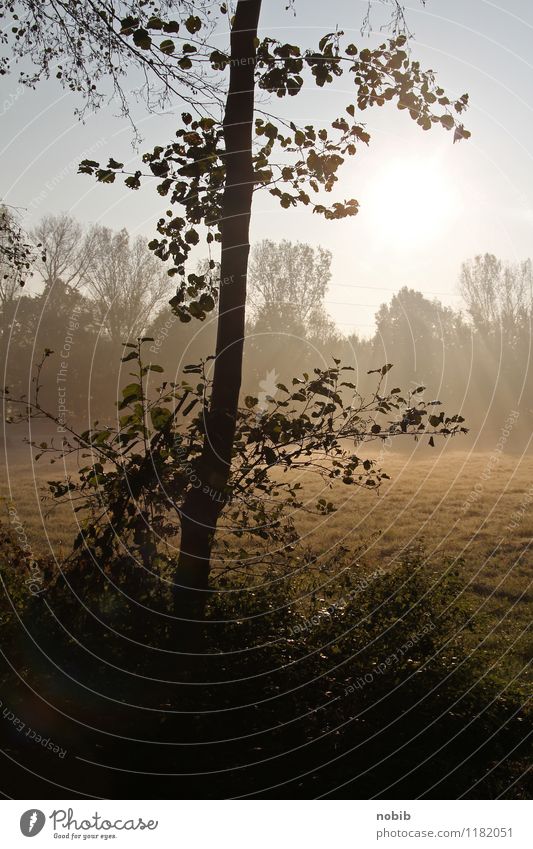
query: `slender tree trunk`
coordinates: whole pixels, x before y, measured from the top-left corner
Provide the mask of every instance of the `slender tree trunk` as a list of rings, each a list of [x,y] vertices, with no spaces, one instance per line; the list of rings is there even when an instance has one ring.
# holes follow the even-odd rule
[[[226,167],[226,182],[223,196],[222,217],[221,270],[216,354],[211,401],[202,456],[199,465],[197,488],[190,490],[182,508],[181,525],[181,547],[175,578],[175,614],[182,619],[202,619],[207,597],[211,549],[218,519],[224,504],[224,491],[229,477],[241,381],[245,320],[246,287],[249,251],[249,230],[254,183],[252,156],[252,132],[254,104],[256,41],[261,0],[239,0],[232,26],[230,78],[224,120]]]

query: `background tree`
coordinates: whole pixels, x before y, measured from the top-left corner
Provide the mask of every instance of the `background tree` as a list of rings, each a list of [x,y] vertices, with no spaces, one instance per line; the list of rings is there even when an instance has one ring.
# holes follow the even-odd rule
[[[44,259],[41,245],[33,241],[31,237],[26,234],[20,222],[16,211],[5,205],[0,205],[0,359],[5,365],[10,332],[12,327],[16,303],[26,279],[31,276],[34,264],[38,258]]]
[[[147,247],[144,239],[139,236],[131,242],[128,232],[124,229],[117,233],[105,227],[97,227],[91,235],[91,254],[84,271],[84,288],[91,298],[95,315],[114,345],[118,347],[126,341],[140,336],[160,305],[169,298],[171,286],[169,278],[162,264]]]
[[[12,215],[6,207],[0,207],[0,218],[1,222],[0,235],[0,307],[3,318],[8,313],[12,303],[20,292],[21,284],[21,275],[13,256],[13,232],[16,225]]]
[[[376,334],[374,342],[375,355],[379,358],[398,363],[397,370],[401,380],[412,381],[434,387],[441,387],[447,363],[451,359],[455,360],[455,351],[459,348],[462,354],[465,340],[470,336],[459,313],[435,299],[428,299],[421,293],[404,286],[400,291],[391,298],[390,304],[382,304],[376,314]]]
[[[477,329],[485,333],[498,331],[515,340],[520,334],[520,330],[530,321],[533,305],[533,277],[531,260],[526,260],[519,264],[504,263],[492,254],[486,253],[462,264],[459,288],[473,322]]]
[[[391,299],[390,304],[382,304],[376,314],[376,334],[384,339],[384,344],[398,345],[403,344],[407,347],[419,347],[424,351],[432,348],[432,341],[448,344],[456,335],[458,326],[461,322],[461,316],[451,308],[443,306],[437,299],[428,299],[422,293],[404,286]]]
[[[276,383],[290,381],[296,371],[311,371],[320,362],[329,364],[331,355],[338,351],[340,337],[325,308],[324,299],[331,276],[331,252],[300,242],[263,240],[252,248],[249,267],[247,336],[243,384],[251,395],[276,396]]]
[[[251,318],[254,329],[262,331],[277,331],[306,335],[312,327],[324,321],[325,316],[324,299],[331,276],[331,253],[320,247],[315,248],[305,243],[293,243],[287,240],[277,243],[270,240],[263,240],[251,250],[249,272],[249,299]]]
[[[107,343],[99,337],[92,304],[81,292],[58,281],[54,286],[47,286],[41,293],[32,295],[23,293],[17,301],[13,315],[5,361],[6,381],[12,395],[28,395],[31,391],[36,353],[47,349],[53,352],[54,364],[41,385],[40,400],[49,410],[57,410],[59,400],[58,389],[64,391],[65,416],[70,421],[88,423],[100,414],[108,416],[116,394],[116,385],[119,370]]]
[[[2,303],[11,301],[16,294],[17,287],[22,287],[26,279],[32,272],[32,266],[40,254],[41,245],[33,242],[21,225],[17,211],[4,204],[0,204],[0,295]]]
[[[31,233],[33,239],[43,245],[44,254],[37,266],[46,285],[51,286],[59,282],[71,288],[78,288],[84,284],[87,270],[94,254],[95,246],[95,231],[92,227],[85,234],[80,223],[66,212],[58,215],[45,215]]]
[[[472,402],[477,404],[477,410],[490,410],[489,424],[485,429],[485,437],[498,434],[498,417],[504,409],[519,409],[519,404],[529,382],[529,374],[524,374],[524,364],[530,361],[533,306],[533,281],[531,260],[515,263],[504,262],[492,254],[486,253],[462,264],[459,287],[475,332],[472,336],[472,358],[475,365],[476,382]],[[512,432],[515,440],[528,438],[528,426],[522,418]]]

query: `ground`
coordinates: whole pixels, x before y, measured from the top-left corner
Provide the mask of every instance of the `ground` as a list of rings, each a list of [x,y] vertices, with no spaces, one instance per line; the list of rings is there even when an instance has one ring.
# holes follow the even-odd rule
[[[533,640],[527,630],[530,624],[533,595],[531,584],[531,544],[533,537],[533,456],[512,454],[457,452],[452,442],[433,450],[419,445],[411,454],[382,451],[378,461],[391,478],[378,493],[341,484],[325,491],[319,481],[308,475],[301,478],[309,503],[322,496],[333,502],[337,511],[321,518],[307,514],[296,517],[307,544],[324,555],[341,541],[354,552],[364,571],[379,565],[389,569],[410,546],[422,544],[429,565],[460,570],[464,591],[475,600],[475,627],[485,638],[482,648],[490,660],[519,676],[532,656]],[[81,515],[64,506],[49,513],[51,504],[44,499],[47,479],[60,479],[64,472],[59,463],[51,466],[45,458],[33,463],[29,446],[11,446],[1,491],[6,519],[8,501],[12,502],[35,554],[53,553],[59,558],[67,553]]]
[[[362,576],[379,566],[390,571],[410,547],[422,546],[423,557],[410,560],[406,571],[427,569],[428,581],[413,581],[412,590],[399,600],[401,611],[427,592],[426,602],[411,608],[409,621],[374,650],[370,641],[355,653],[350,640],[327,642],[328,616],[319,612],[317,634],[312,627],[284,641],[261,620],[255,642],[266,642],[268,653],[241,651],[254,629],[225,628],[231,651],[207,657],[217,668],[203,672],[206,680],[219,682],[216,705],[212,687],[195,690],[167,653],[151,651],[155,615],[121,623],[117,634],[69,611],[64,624],[75,637],[65,643],[63,625],[51,630],[47,619],[25,623],[38,634],[37,642],[24,638],[20,627],[12,631],[0,680],[11,713],[68,751],[63,762],[28,741],[6,719],[0,730],[8,736],[5,752],[12,762],[12,792],[28,796],[28,764],[33,795],[56,794],[58,785],[78,794],[118,798],[146,798],[146,772],[156,798],[205,797],[205,770],[214,771],[208,795],[216,798],[260,792],[307,798],[326,792],[356,797],[417,798],[422,793],[439,799],[479,793],[481,798],[527,797],[526,713],[521,712],[532,690],[526,671],[532,654],[529,549],[532,534],[533,458],[485,453],[470,454],[418,446],[413,455],[384,452],[379,462],[391,477],[379,494],[342,484],[323,492],[309,474],[302,477],[303,490],[310,502],[321,496],[335,503],[337,511],[320,519],[304,512],[297,520],[308,547],[324,555],[342,540]],[[24,535],[34,554],[66,554],[80,515],[65,507],[47,516],[43,497],[46,479],[62,477],[60,466],[32,462],[27,448],[11,446],[3,487],[6,521],[15,516],[11,530]],[[379,677],[375,664],[396,653],[429,616],[439,623],[444,613],[429,589],[447,569],[459,573],[443,596],[447,611],[457,608],[457,593],[468,597],[471,625],[459,658],[444,646],[433,666],[426,669],[426,648]],[[191,746],[190,740],[204,739],[229,740],[228,747]],[[373,586],[356,601],[355,617],[375,597]],[[372,670],[372,685],[359,689],[346,685]],[[367,616],[368,634],[383,627]],[[227,780],[228,763],[240,765]],[[237,693],[223,683],[238,680]],[[176,761],[176,741],[185,740]],[[262,764],[246,772],[242,764]],[[286,765],[280,753],[292,752]],[[206,713],[205,728],[196,721]],[[131,740],[147,742],[132,747]]]

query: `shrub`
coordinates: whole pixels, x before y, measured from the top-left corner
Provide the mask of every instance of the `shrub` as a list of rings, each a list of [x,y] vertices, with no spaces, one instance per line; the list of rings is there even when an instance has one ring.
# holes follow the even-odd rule
[[[16,667],[23,667],[34,691],[64,713],[84,722],[70,741],[74,754],[94,761],[94,746],[102,763],[119,764],[122,772],[105,777],[100,792],[117,797],[127,792],[130,798],[221,797],[247,795],[307,798],[325,794],[355,798],[496,797],[515,782],[510,795],[524,794],[525,720],[518,692],[502,690],[464,645],[471,612],[462,597],[459,576],[444,564],[426,563],[423,551],[413,550],[390,572],[371,564],[356,566],[347,551],[321,566],[309,551],[304,557],[287,556],[285,577],[266,565],[253,585],[233,570],[219,575],[218,590],[209,597],[204,655],[180,655],[170,622],[148,592],[122,576],[122,584],[104,589],[72,568],[59,573],[41,597],[23,596],[15,559],[6,560],[3,570],[8,593],[19,592],[17,612],[35,642],[27,640],[15,617],[4,620],[4,642]],[[94,774],[81,760],[67,759],[62,767],[70,773],[61,779],[84,792],[94,792]],[[22,716],[34,697],[25,690],[18,697]],[[54,763],[47,762],[42,768],[53,775]],[[152,740],[152,744],[134,745],[133,740]],[[3,690],[14,684],[4,675]],[[154,773],[147,786],[143,772]],[[73,734],[65,720],[64,735]]]

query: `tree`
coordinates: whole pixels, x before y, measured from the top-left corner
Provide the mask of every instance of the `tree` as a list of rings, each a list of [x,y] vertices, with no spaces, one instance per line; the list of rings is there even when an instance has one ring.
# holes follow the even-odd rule
[[[329,251],[300,242],[263,240],[252,248],[248,277],[247,336],[244,362],[243,385],[248,393],[262,398],[278,395],[276,383],[290,381],[295,373],[310,371],[317,365],[317,356],[322,364],[330,362],[332,353],[337,353],[342,342],[337,330],[325,309],[324,298],[331,275],[331,255]]]
[[[64,284],[59,279],[55,284],[46,286],[40,294],[21,294],[12,313],[9,336],[5,354],[5,383],[9,385],[11,396],[28,392],[36,351],[47,349],[54,352],[55,369],[47,371],[39,393],[40,403],[55,411],[61,402],[63,416],[70,421],[92,421],[101,413],[107,417],[115,399],[119,364],[114,362],[117,350],[111,351],[109,342],[100,335],[95,322],[93,304],[80,291]]]
[[[3,316],[19,292],[21,287],[20,273],[13,260],[14,221],[7,208],[1,207],[0,212],[2,226],[0,232],[0,306]]]
[[[63,213],[59,215],[45,215],[32,232],[32,238],[43,246],[44,253],[38,267],[46,285],[54,286],[58,281],[72,288],[78,288],[85,283],[85,277],[95,249],[95,233],[94,229],[85,234],[79,222],[67,213]]]
[[[279,245],[269,240],[264,240],[252,249],[249,270],[249,299],[254,327],[259,330],[291,332],[304,335],[313,333],[313,329],[324,323],[325,312],[323,303],[328,284],[331,278],[331,253],[319,247],[315,249],[308,244],[291,242],[284,239]]]
[[[42,247],[40,244],[34,244],[32,240],[25,232],[20,223],[16,212],[5,205],[0,205],[0,358],[4,365],[4,371],[7,356],[8,334],[12,326],[16,303],[27,277],[32,274],[32,267],[36,260]]]
[[[84,273],[85,291],[91,296],[96,316],[112,342],[119,347],[123,342],[141,336],[154,312],[169,297],[171,285],[165,270],[147,247],[143,238],[139,236],[131,243],[126,229],[116,233],[105,227],[96,227],[91,235],[91,250]]]
[[[172,542],[177,532],[176,511],[169,511],[169,505],[185,505],[191,489],[226,508],[223,546],[231,552],[230,539],[240,545],[243,572],[270,563],[269,545],[278,556],[277,567],[283,569],[300,537],[291,517],[297,509],[323,516],[335,511],[334,503],[321,496],[314,506],[307,496],[301,497],[302,482],[285,472],[306,472],[321,479],[321,493],[334,482],[376,490],[388,476],[373,460],[359,456],[359,446],[405,436],[421,439],[465,433],[462,416],[436,412],[437,401],[425,402],[422,387],[407,392],[387,386],[391,363],[372,370],[374,389],[364,398],[350,378],[355,369],[334,360],[332,366],[293,378],[291,388],[279,383],[280,398],[263,401],[248,395],[238,410],[229,484],[231,500],[216,488],[210,488],[198,473],[205,446],[201,424],[205,419],[205,404],[211,393],[208,362],[187,367],[187,380],[153,383],[161,369],[146,351],[151,339],[128,343],[123,362],[128,362],[132,379],[123,389],[116,424],[102,426],[97,422],[80,434],[56,412],[48,412],[41,401],[43,365],[53,352],[47,349],[38,366],[31,397],[12,399],[12,407],[23,410],[11,420],[44,419],[61,425],[66,435],[60,444],[31,441],[38,454],[51,456],[54,462],[76,455],[85,459],[78,477],[48,482],[52,496],[60,502],[73,503],[88,516],[74,543],[82,572],[98,582],[107,573],[125,585],[134,586],[145,571],[166,583],[174,558]],[[197,633],[193,619],[185,624],[188,640]],[[188,612],[199,614],[198,604],[188,605]],[[94,576],[93,563],[104,565]],[[196,640],[184,644],[197,648]]]
[[[79,169],[108,184],[123,172],[128,188],[137,189],[145,175],[158,180],[158,192],[183,208],[182,215],[174,215],[170,209],[157,225],[161,237],[150,242],[155,254],[165,260],[172,258],[179,281],[173,306],[180,319],[202,318],[215,307],[215,295],[202,275],[186,274],[185,265],[192,247],[200,242],[199,223],[206,226],[206,243],[219,242],[221,251],[217,343],[211,392],[203,423],[203,447],[196,465],[201,487],[187,489],[181,509],[181,546],[176,575],[178,611],[193,619],[203,608],[208,582],[211,547],[222,508],[227,498],[238,412],[244,338],[251,207],[254,190],[265,186],[285,210],[302,204],[330,221],[356,215],[359,207],[355,198],[324,205],[319,195],[333,191],[343,162],[371,139],[360,117],[367,108],[395,101],[425,131],[437,124],[454,131],[454,140],[469,137],[459,118],[469,102],[466,94],[452,102],[436,83],[433,71],[425,71],[406,52],[407,34],[398,32],[377,47],[360,50],[339,31],[326,33],[316,45],[306,49],[268,37],[257,38],[261,0],[238,0],[230,20],[230,44],[227,53],[210,44],[209,39],[216,16],[209,2],[181,3],[178,21],[165,17],[175,4],[164,2],[158,16],[134,3],[121,3],[118,9],[104,2],[94,4],[46,3],[23,0],[21,5],[26,14],[11,30],[17,55],[33,59],[36,69],[33,81],[49,74],[51,61],[69,46],[59,72],[68,86],[83,91],[91,105],[97,101],[96,83],[107,74],[121,97],[120,72],[128,61],[142,68],[147,78],[146,93],[152,92],[149,79],[186,100],[197,117],[186,111],[174,138],[143,156],[144,168],[127,174],[122,163],[111,157],[106,167],[87,159]],[[256,104],[256,87],[281,97],[298,95],[307,81],[322,88],[347,74],[355,87],[344,114],[333,119],[330,128],[299,127],[269,115]],[[220,3],[219,14],[228,15],[228,5]],[[393,11],[401,17],[401,4],[394,2]],[[220,501],[209,496],[213,491],[221,495]]]
[[[533,304],[533,277],[531,260],[526,260],[519,264],[504,263],[495,256],[487,253],[479,256],[462,264],[459,288],[475,327],[485,333],[497,330],[505,334],[509,340],[518,338],[522,329],[530,320]]]
[[[19,221],[17,212],[4,204],[0,204],[0,302],[2,309],[14,299],[19,289],[23,286],[28,275],[32,273],[32,266],[42,246],[33,242],[31,238],[25,232]]]
[[[473,411],[472,420],[476,420],[480,410],[519,409],[520,400],[528,390],[529,374],[523,365],[530,361],[531,335],[531,325],[533,317],[533,281],[531,260],[525,260],[519,263],[504,262],[488,252],[462,264],[458,288],[465,302],[473,327],[472,355],[475,368],[475,392],[470,394]],[[526,428],[520,423],[514,430],[514,439],[518,439],[521,430],[523,439],[527,439]],[[487,436],[486,421],[478,421]],[[494,430],[497,439],[498,429],[494,425]]]
[[[449,307],[445,307],[436,299],[429,300],[420,292],[404,287],[393,296],[389,304],[382,304],[376,314],[376,325],[377,337],[382,339],[383,345],[402,345],[414,351],[419,347],[422,352],[431,350],[434,344],[447,345],[456,338],[458,328],[462,326],[461,316]]]
[[[157,8],[131,1],[113,3],[102,0],[89,4],[73,3],[68,0],[21,0],[16,7],[3,0],[0,4],[0,19],[7,19],[2,41],[10,46],[11,55],[0,58],[0,74],[11,73],[13,64],[20,62],[19,84],[31,87],[53,75],[70,91],[81,93],[83,101],[79,114],[83,116],[87,110],[99,108],[109,97],[109,83],[124,116],[128,117],[135,129],[132,107],[136,95],[141,97],[150,111],[163,108],[173,95],[194,106],[217,102],[221,96],[219,87],[193,66],[189,56],[196,53],[200,40],[196,34],[201,30],[211,34],[215,21],[210,0],[181,0],[178,9],[172,0],[162,0]],[[133,92],[127,75],[133,70],[141,75],[142,82]],[[180,34],[185,31],[192,37],[193,45]]]
[[[461,366],[470,357],[471,334],[460,313],[444,305],[436,299],[429,299],[420,292],[404,287],[386,304],[382,304],[376,314],[376,333],[373,341],[374,355],[380,362],[384,359],[398,364],[396,374],[399,381],[411,386],[424,385],[445,396],[448,402],[462,403],[465,392],[460,390],[465,373]]]

